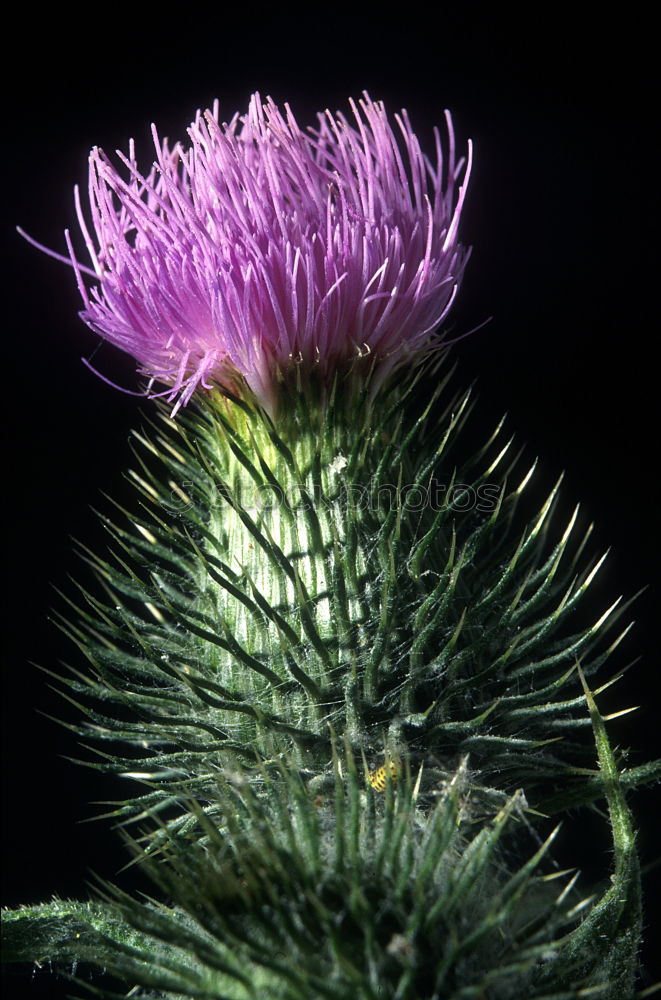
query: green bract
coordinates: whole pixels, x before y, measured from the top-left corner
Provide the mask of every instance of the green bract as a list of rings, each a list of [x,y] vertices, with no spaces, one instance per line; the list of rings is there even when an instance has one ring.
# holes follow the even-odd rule
[[[638,868],[624,790],[657,775],[654,765],[620,772],[592,695],[615,679],[604,666],[623,634],[619,604],[586,619],[584,597],[600,561],[587,554],[575,512],[566,522],[556,517],[557,489],[527,513],[530,471],[501,439],[501,428],[468,460],[462,432],[471,408],[468,394],[456,394],[438,362],[377,394],[338,382],[321,405],[310,384],[292,393],[275,423],[254,401],[210,393],[173,421],[165,414],[139,435],[133,478],[142,498],[139,516],[120,512],[108,558],[87,554],[102,587],[83,594],[63,626],[86,655],[88,666],[63,678],[64,692],[84,712],[78,735],[101,750],[89,766],[138,779],[111,815],[124,825],[141,824],[136,856],[158,885],[157,900],[142,902],[105,885],[98,903],[55,902],[6,915],[8,957],[20,960],[80,960],[108,970],[149,997],[448,1000],[633,996],[640,922]],[[548,847],[560,815],[603,797],[609,805],[616,854],[612,885],[577,890],[573,873],[557,872]]]

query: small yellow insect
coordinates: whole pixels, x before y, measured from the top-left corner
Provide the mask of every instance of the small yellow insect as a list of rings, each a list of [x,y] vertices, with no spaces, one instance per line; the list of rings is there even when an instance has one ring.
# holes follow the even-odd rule
[[[368,776],[369,783],[373,789],[379,792],[385,792],[387,781],[387,773],[389,772],[392,784],[396,784],[398,778],[401,772],[401,766],[391,759],[385,764],[369,773]]]

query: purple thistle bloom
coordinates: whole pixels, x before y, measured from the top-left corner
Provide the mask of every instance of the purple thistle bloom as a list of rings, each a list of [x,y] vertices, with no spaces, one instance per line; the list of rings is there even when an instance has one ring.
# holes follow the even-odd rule
[[[191,124],[189,149],[178,143],[172,149],[152,129],[157,158],[148,176],[138,171],[132,142],[127,156],[117,153],[127,173],[123,178],[100,148],[90,154],[89,195],[93,233],[87,225],[76,189],[77,215],[93,268],[82,266],[65,234],[83,303],[82,318],[97,333],[136,358],[144,375],[168,386],[165,395],[183,405],[198,387],[220,385],[236,390],[243,379],[268,410],[276,407],[278,381],[296,364],[316,371],[323,382],[357,358],[367,356],[379,384],[394,370],[440,341],[433,334],[451,307],[468,255],[456,239],[471,159],[456,162],[451,119],[446,115],[449,140],[445,163],[439,132],[435,130],[435,162],[423,154],[405,111],[395,116],[396,130],[389,121],[384,106],[365,95],[352,109],[353,123],[342,114],[319,113],[317,128],[302,133],[287,105],[282,113],[269,97],[264,104],[255,93],[246,115],[219,125],[217,104]],[[98,281],[88,291],[83,274]]]

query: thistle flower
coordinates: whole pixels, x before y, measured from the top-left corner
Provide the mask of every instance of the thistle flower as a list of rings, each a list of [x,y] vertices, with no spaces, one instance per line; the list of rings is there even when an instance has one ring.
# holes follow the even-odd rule
[[[99,149],[90,156],[91,229],[76,193],[78,216],[93,268],[83,266],[66,236],[89,326],[136,358],[143,372],[179,407],[200,387],[242,390],[284,417],[277,429],[259,407],[228,409],[213,398],[181,422],[161,418],[153,436],[136,434],[138,466],[129,472],[143,502],[127,523],[103,519],[113,539],[110,557],[83,551],[101,583],[100,598],[86,591],[75,623],[60,622],[90,664],[59,679],[65,698],[82,708],[79,737],[103,743],[103,768],[132,782],[108,815],[145,826],[134,856],[157,886],[146,902],[105,884],[99,902],[57,901],[3,915],[3,955],[15,961],[88,963],[121,979],[124,989],[170,998],[273,996],[289,998],[420,997],[633,997],[642,922],[636,837],[624,792],[659,777],[658,764],[620,770],[590,686],[598,675],[627,632],[609,635],[623,608],[617,602],[586,627],[584,598],[600,564],[582,557],[587,536],[576,537],[577,512],[553,540],[557,485],[530,524],[521,525],[516,504],[530,477],[495,431],[467,462],[459,454],[469,394],[445,396],[446,377],[422,400],[411,364],[441,343],[435,332],[451,305],[468,256],[456,236],[470,163],[456,163],[451,123],[446,161],[437,131],[435,163],[424,156],[403,111],[392,128],[383,107],[364,96],[348,119],[326,112],[305,136],[289,112],[253,96],[247,116],[220,125],[217,109],[195,118],[188,149],[155,139],[157,161],[145,177],[130,147],[124,180]],[[611,883],[582,897],[552,861],[548,820],[605,796],[616,858]],[[358,392],[328,393],[328,405],[310,406],[346,371]],[[381,383],[406,364],[390,393],[372,398]],[[534,855],[521,855],[525,825],[538,843]],[[594,770],[594,745],[578,738],[591,722],[600,770]],[[284,401],[292,373],[304,391]]]
[[[367,355],[379,383],[394,369],[439,341],[433,334],[450,309],[468,256],[456,237],[471,161],[455,160],[454,134],[447,114],[448,152],[445,160],[439,132],[435,130],[435,162],[424,155],[404,110],[391,124],[383,104],[365,94],[358,104],[350,102],[354,124],[342,114],[320,113],[317,127],[302,132],[287,104],[283,113],[272,100],[253,94],[247,114],[220,125],[217,108],[198,115],[188,131],[191,146],[169,145],[152,129],[157,158],[148,174],[139,171],[132,141],[127,155],[117,154],[127,174],[123,177],[100,148],[93,148],[89,161],[90,229],[76,188],[77,217],[93,267],[81,264],[66,232],[69,256],[84,304],[81,316],[90,328],[137,359],[142,373],[168,387],[164,395],[185,404],[198,386],[236,387],[243,380],[269,410],[275,406],[277,381],[297,363],[319,373],[322,383],[348,362]],[[88,290],[85,277],[97,282]]]

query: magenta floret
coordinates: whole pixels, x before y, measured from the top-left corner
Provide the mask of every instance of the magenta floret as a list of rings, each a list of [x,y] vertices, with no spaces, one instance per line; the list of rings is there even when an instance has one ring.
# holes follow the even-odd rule
[[[167,386],[166,395],[181,406],[199,386],[224,385],[235,389],[242,378],[267,408],[275,408],[281,375],[296,364],[315,370],[324,381],[357,356],[369,355],[380,380],[437,341],[433,335],[451,307],[468,255],[457,240],[457,232],[471,161],[456,161],[451,120],[447,116],[448,148],[444,158],[439,132],[435,129],[435,157],[424,156],[404,110],[390,122],[383,105],[365,96],[351,105],[352,119],[325,111],[314,129],[302,132],[287,104],[283,110],[254,94],[247,114],[220,125],[217,108],[197,116],[188,133],[191,145],[170,147],[153,131],[157,159],[147,176],[139,172],[132,143],[128,157],[120,154],[124,177],[99,148],[90,154],[89,192],[91,227],[76,196],[78,216],[93,268],[81,266],[67,235],[70,256],[84,302],[82,318],[96,332],[137,359],[143,373]]]

